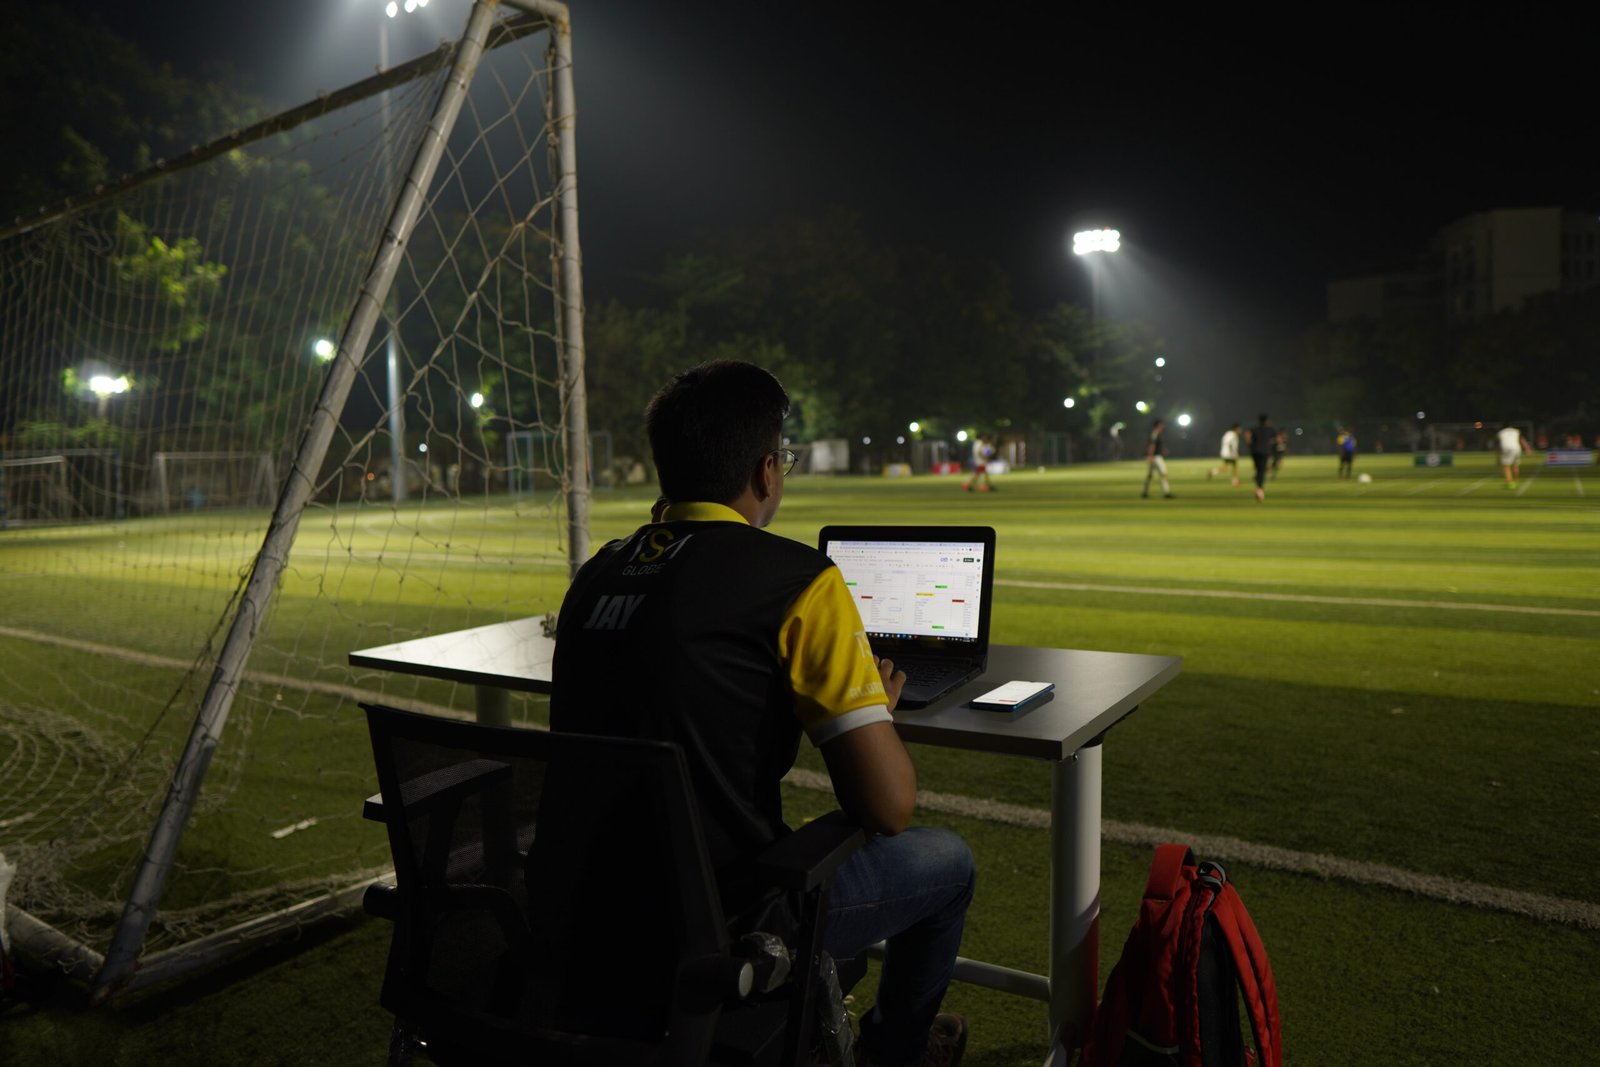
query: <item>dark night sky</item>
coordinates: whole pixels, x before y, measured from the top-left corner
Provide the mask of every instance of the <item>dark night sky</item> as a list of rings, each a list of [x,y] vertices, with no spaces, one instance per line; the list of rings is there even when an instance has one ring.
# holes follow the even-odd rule
[[[695,228],[762,222],[780,213],[840,205],[857,210],[875,235],[995,260],[1008,272],[1025,309],[1064,299],[1088,300],[1083,265],[1066,251],[1071,229],[1091,220],[1120,228],[1131,256],[1115,264],[1128,283],[1102,285],[1107,312],[1174,309],[1173,321],[1226,317],[1264,334],[1289,332],[1320,317],[1328,278],[1383,269],[1452,218],[1481,208],[1554,204],[1600,207],[1600,173],[1593,165],[1595,16],[1558,15],[1554,8],[1323,7],[1244,16],[1163,15],[1154,9],[1001,2],[932,17],[930,4],[797,5],[740,0],[572,0],[584,251],[591,299],[654,267]],[[286,0],[234,6],[196,0],[100,0],[87,5],[182,72],[226,62],[242,87],[288,105],[369,72],[376,63],[381,0]],[[460,27],[467,0],[434,0],[424,15],[396,20],[391,60],[404,59]]]

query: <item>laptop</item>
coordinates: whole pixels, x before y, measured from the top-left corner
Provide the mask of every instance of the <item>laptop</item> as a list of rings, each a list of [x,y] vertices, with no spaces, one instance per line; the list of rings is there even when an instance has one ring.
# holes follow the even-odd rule
[[[987,664],[994,567],[995,530],[984,526],[856,526],[834,525],[821,529],[818,546],[838,567],[857,606],[874,654],[890,659],[909,676],[897,706],[911,708],[925,707],[983,672]]]

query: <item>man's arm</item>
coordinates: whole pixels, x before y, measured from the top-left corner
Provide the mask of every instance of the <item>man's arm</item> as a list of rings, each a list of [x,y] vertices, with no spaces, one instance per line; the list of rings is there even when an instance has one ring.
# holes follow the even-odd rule
[[[896,835],[908,825],[915,805],[917,786],[914,766],[892,722],[877,722],[853,729],[822,744],[821,749],[836,796],[843,811],[870,833]],[[891,660],[878,663],[891,712],[905,683],[905,672],[895,670]]]

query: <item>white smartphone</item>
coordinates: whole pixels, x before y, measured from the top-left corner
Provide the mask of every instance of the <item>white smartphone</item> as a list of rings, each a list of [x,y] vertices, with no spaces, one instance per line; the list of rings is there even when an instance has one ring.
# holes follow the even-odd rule
[[[1006,711],[1018,710],[1040,700],[1054,689],[1054,683],[1015,680],[1008,682],[971,700],[971,706],[976,709]]]

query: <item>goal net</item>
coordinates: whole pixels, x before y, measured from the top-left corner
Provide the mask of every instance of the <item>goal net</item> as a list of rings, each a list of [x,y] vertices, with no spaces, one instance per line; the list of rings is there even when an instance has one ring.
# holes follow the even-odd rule
[[[451,714],[474,701],[451,684],[351,669],[349,651],[555,609],[586,546],[587,459],[567,9],[549,0],[479,1],[456,42],[0,230],[0,456],[8,521],[0,530],[5,609],[0,618],[0,851],[17,869],[7,907],[8,942],[109,994],[165,978],[351,902],[389,856],[383,829],[359,816],[374,779],[359,699]],[[72,516],[98,522],[67,527],[20,521]],[[72,449],[116,457],[97,466]]]
[[[115,450],[69,448],[48,450],[13,449],[0,451],[0,530],[16,525],[75,523],[120,517],[125,503],[121,489],[121,458]]]

